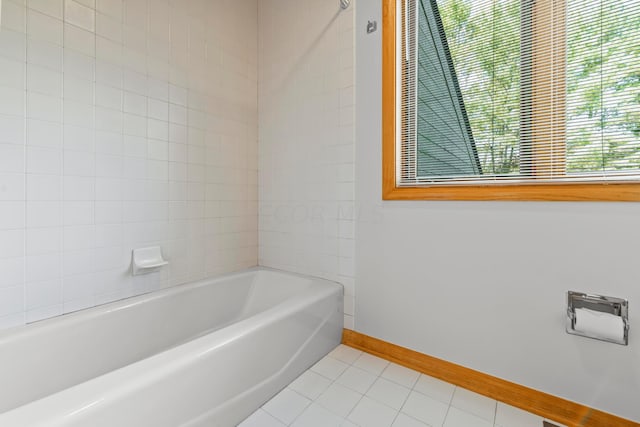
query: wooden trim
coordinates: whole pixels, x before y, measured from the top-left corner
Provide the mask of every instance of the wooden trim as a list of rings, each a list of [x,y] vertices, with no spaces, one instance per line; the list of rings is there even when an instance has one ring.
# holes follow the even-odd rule
[[[382,79],[382,119],[383,159],[382,163],[383,187],[383,199],[387,195],[392,193],[396,186],[395,166],[396,144],[396,0],[383,0],[382,57],[383,64]]]
[[[596,182],[592,183],[514,184],[500,184],[417,187],[397,187],[396,182],[396,21],[396,8],[397,0],[382,0],[383,11],[382,28],[382,200],[428,200],[507,201],[640,201],[640,183],[610,183]],[[549,96],[556,96],[564,87],[562,83],[547,90]],[[555,120],[561,120],[563,114],[561,105],[556,105]],[[565,131],[559,127],[553,136],[553,140],[562,139]],[[556,46],[557,55],[563,55],[562,49]],[[558,68],[565,68],[562,63]]]
[[[640,201],[640,183],[582,184],[553,184],[465,186],[415,187],[396,187],[394,182],[393,188],[386,188],[383,194],[383,200],[457,200],[494,201],[498,200],[507,201]]]
[[[573,427],[640,427],[638,423],[526,387],[446,361],[368,336],[349,329],[344,329],[342,342],[346,345],[358,349],[431,376],[538,415],[545,418]]]

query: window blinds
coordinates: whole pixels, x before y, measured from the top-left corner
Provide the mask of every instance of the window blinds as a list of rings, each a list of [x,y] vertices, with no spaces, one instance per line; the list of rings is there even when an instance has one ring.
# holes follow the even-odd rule
[[[397,99],[399,117],[397,159],[397,186],[403,186],[504,182],[627,181],[640,179],[640,1],[634,0],[399,0],[397,66],[399,77]]]

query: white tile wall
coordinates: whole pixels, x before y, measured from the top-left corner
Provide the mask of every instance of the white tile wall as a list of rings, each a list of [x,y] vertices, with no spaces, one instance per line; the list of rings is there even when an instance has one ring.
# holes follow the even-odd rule
[[[314,275],[342,282],[345,287],[345,327],[353,328],[354,300],[354,236],[353,232],[354,210],[354,1],[347,11],[340,11],[339,2],[316,0],[301,2],[277,0],[261,0],[259,4],[259,103],[260,189],[259,262],[263,265]]]
[[[216,274],[257,264],[257,1],[228,2],[221,0],[4,0],[0,28],[0,328],[13,326]],[[164,272],[132,279],[128,271],[132,248],[160,244],[171,265]]]

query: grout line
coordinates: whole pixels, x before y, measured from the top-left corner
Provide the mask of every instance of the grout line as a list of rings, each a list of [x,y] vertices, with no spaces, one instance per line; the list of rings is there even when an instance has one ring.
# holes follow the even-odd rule
[[[312,399],[291,388],[291,382],[286,388],[309,401],[309,402],[300,413],[294,419],[289,425],[292,425],[297,420],[308,410],[311,405],[316,404],[328,412],[344,421],[353,422],[349,420],[355,409],[362,401],[366,397],[377,403],[396,411],[393,419],[392,424],[396,421],[401,414],[425,425],[424,421],[417,419],[403,411],[407,401],[412,392],[437,400],[414,389],[418,383],[421,373],[409,388],[404,385],[383,377],[382,375],[390,365],[390,362],[363,394],[342,384],[337,381],[348,368],[352,367],[361,369],[353,365],[367,352],[362,351],[360,355],[352,362],[347,362],[336,357],[330,353],[320,360],[329,359],[340,362],[348,366],[346,369],[334,379],[329,378],[309,368],[306,372],[310,372],[330,381],[327,386],[317,397]],[[335,383],[361,396],[346,415],[339,414],[319,403],[318,401]],[[396,385],[401,386],[410,390],[399,409],[393,408],[386,403],[366,395],[380,378],[382,378]],[[461,387],[456,387],[449,400],[447,404],[447,410],[443,421],[444,425],[453,407],[452,403],[455,391]],[[498,409],[496,400],[493,411],[493,419],[492,426],[497,427],[497,413]],[[464,412],[471,415],[475,415],[468,411],[462,410]],[[273,417],[272,413],[266,412],[271,416]],[[257,410],[264,410],[262,407]],[[372,372],[364,371],[370,374]]]
[[[293,424],[301,415],[305,413],[308,408],[314,403],[315,403],[315,399],[311,399],[305,396],[293,389],[289,388],[290,383],[289,385],[282,390],[288,390],[309,401],[298,415],[294,417],[292,421],[288,424],[287,425],[289,426]],[[284,421],[280,420],[280,421],[284,423]]]
[[[443,420],[443,427],[446,422],[449,415],[449,413],[452,407],[453,406],[449,405],[446,412],[445,416]]]
[[[24,200],[23,227],[24,233],[23,240],[24,244],[23,253],[23,279],[22,277],[23,293],[22,324],[26,324],[27,320],[27,308],[28,304],[27,297],[27,224],[27,205],[28,197],[27,192],[28,184],[27,180],[28,176],[27,169],[27,138],[28,128],[27,124],[28,98],[27,93],[28,71],[28,18],[27,20],[28,10],[25,3],[24,10],[24,20],[23,22],[25,31],[24,36],[24,74],[23,72],[24,84],[23,99],[24,105],[23,112],[24,116],[23,131],[23,144],[24,194]]]
[[[65,313],[64,288],[64,282],[65,270],[64,266],[65,254],[65,208],[64,210],[65,202],[64,168],[65,150],[65,131],[64,127],[65,123],[64,113],[65,111],[64,92],[65,86],[64,82],[65,68],[65,48],[66,50],[65,37],[66,5],[63,0],[62,5],[61,23],[62,27],[61,66],[61,76],[62,80],[60,101],[61,105],[61,112],[60,123],[62,134],[62,138],[60,150],[61,162],[61,167],[59,179],[60,181],[60,216],[61,220],[59,225],[60,233],[59,261],[60,265],[59,287],[61,311],[60,315]]]
[[[399,409],[396,410],[396,413],[391,423],[391,427],[395,423],[399,416],[402,412],[402,408],[403,408],[410,394],[409,392],[405,398],[402,404]]]

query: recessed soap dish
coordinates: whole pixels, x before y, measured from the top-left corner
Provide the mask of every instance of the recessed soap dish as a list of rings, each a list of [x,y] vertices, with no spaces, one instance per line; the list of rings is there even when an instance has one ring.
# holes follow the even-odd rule
[[[160,246],[153,246],[155,247],[150,247],[134,249],[132,253],[132,274],[135,275],[145,274],[157,271],[162,267],[169,263],[163,258]]]

